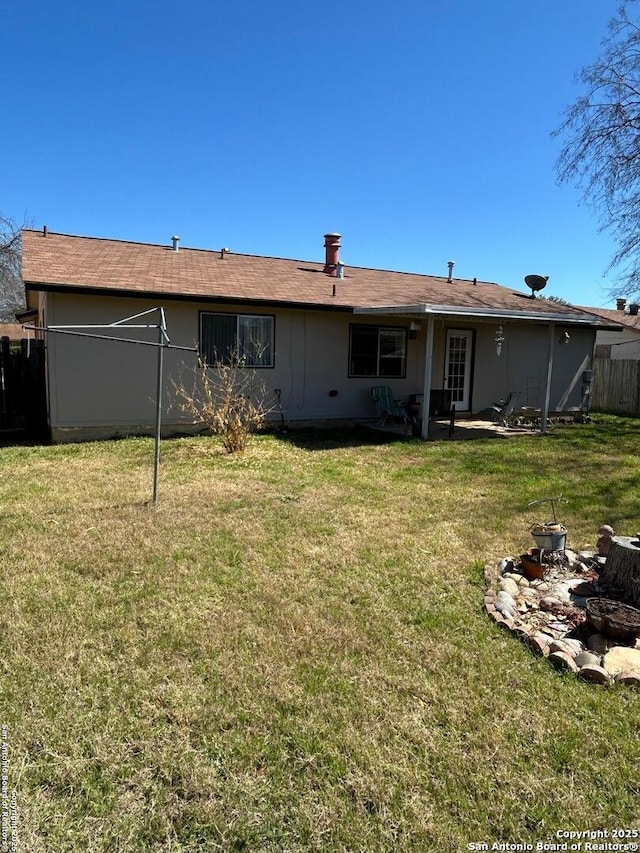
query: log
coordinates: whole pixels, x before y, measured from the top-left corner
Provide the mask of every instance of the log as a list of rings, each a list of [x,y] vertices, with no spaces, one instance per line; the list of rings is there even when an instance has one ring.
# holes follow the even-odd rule
[[[599,577],[599,584],[605,593],[611,597],[627,602],[633,606],[640,607],[640,540],[630,537],[614,536],[611,540],[611,546],[604,566]]]

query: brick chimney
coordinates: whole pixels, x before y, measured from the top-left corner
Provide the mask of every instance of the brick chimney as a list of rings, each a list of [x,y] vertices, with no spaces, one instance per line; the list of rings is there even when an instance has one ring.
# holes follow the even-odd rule
[[[332,276],[336,276],[336,269],[339,262],[339,257],[340,241],[341,235],[337,233],[329,233],[324,235],[325,257],[324,273]]]
[[[617,298],[616,301],[616,310],[619,311],[625,311],[626,302],[626,298]]]

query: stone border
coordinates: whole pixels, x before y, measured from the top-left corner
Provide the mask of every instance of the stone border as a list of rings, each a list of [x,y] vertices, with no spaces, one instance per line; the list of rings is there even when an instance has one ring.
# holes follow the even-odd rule
[[[494,565],[485,565],[484,573],[485,583],[484,608],[497,626],[517,637],[535,655],[545,657],[557,671],[574,673],[580,680],[593,684],[608,686],[620,683],[640,691],[640,639],[634,646],[622,646],[596,632],[590,634],[585,644],[582,640],[567,636],[573,632],[573,623],[567,620],[566,612],[577,612],[574,605],[545,594],[555,589],[544,581],[529,581],[513,557],[505,557]],[[570,593],[572,583],[576,589],[583,583],[580,575],[583,570],[577,555],[567,551],[570,565],[563,580],[558,580],[556,587],[566,585],[568,595],[576,602],[585,600]],[[561,621],[549,621],[545,630],[544,620],[555,617],[566,622],[564,634]]]

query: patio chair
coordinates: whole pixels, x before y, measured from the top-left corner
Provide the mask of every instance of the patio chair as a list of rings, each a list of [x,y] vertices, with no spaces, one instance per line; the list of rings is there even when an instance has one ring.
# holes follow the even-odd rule
[[[509,426],[509,421],[513,413],[518,400],[522,393],[518,391],[511,391],[505,400],[501,401],[502,405],[498,413],[497,420],[503,427]]]
[[[517,402],[522,393],[518,391],[513,391],[508,394],[506,398],[481,411],[479,415],[500,424],[505,427],[509,425],[509,420],[513,414]]]
[[[375,406],[377,414],[379,418],[379,423],[382,427],[389,419],[401,419],[407,427],[409,424],[409,419],[406,407],[399,400],[394,400],[391,388],[388,386],[375,386],[370,389]]]

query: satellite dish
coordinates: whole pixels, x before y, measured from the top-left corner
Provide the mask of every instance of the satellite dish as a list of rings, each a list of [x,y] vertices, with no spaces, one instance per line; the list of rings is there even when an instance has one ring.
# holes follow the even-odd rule
[[[532,274],[524,276],[524,281],[531,290],[531,298],[535,298],[536,291],[541,291],[547,284],[549,276],[543,276]]]

